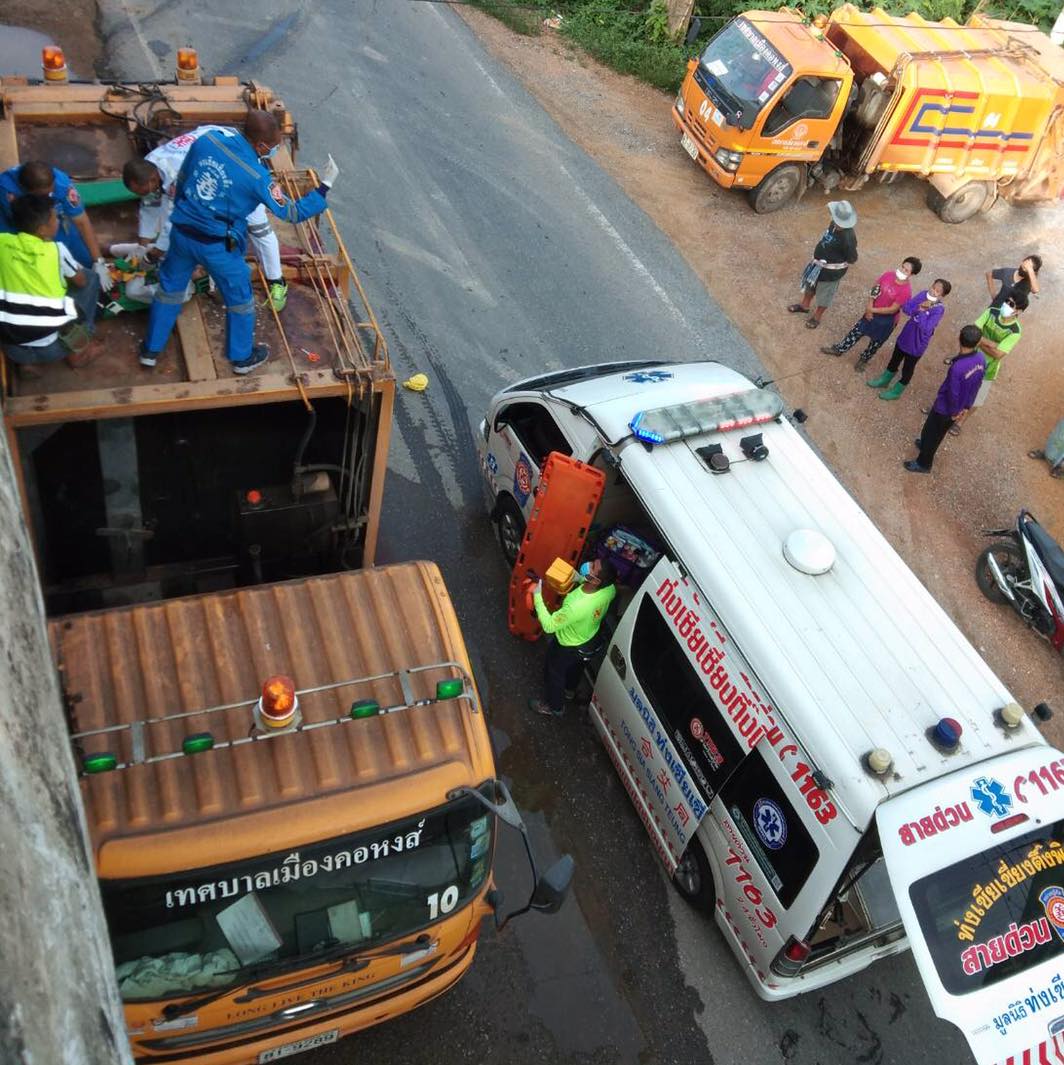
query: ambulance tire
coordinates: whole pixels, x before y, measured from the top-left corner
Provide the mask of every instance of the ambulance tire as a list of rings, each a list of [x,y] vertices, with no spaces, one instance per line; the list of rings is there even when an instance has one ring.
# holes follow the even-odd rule
[[[805,179],[805,168],[797,164],[785,164],[772,171],[754,188],[748,191],[749,201],[756,214],[772,213],[796,201]]]
[[[503,493],[497,499],[495,510],[495,519],[499,543],[505,560],[510,571],[515,566],[526,529],[526,523],[522,513],[515,500],[507,494]]]
[[[673,877],[673,883],[680,895],[695,909],[711,914],[715,906],[715,889],[711,870],[702,845],[693,839],[681,858]]]
[[[928,206],[937,213],[941,220],[949,224],[960,224],[981,212],[992,197],[992,185],[983,181],[971,181],[957,189],[947,197],[933,187],[929,189],[927,199]]]

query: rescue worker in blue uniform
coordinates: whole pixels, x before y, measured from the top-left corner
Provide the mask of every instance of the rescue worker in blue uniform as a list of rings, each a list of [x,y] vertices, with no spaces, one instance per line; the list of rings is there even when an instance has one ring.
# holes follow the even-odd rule
[[[55,239],[63,243],[79,263],[93,270],[99,279],[101,288],[105,292],[111,289],[114,281],[102,256],[98,241],[77,189],[70,177],[65,172],[40,161],[29,161],[0,173],[0,232],[17,233],[12,214],[12,206],[15,200],[26,194],[48,196],[55,207],[59,220],[59,229]]]
[[[322,171],[320,186],[292,202],[262,162],[275,154],[282,137],[274,115],[254,109],[248,114],[242,134],[235,129],[206,133],[191,145],[177,180],[169,250],[159,270],[159,287],[150,310],[147,334],[139,358],[144,367],[154,367],[169,338],[184,301],[185,289],[197,264],[205,267],[221,292],[227,311],[226,354],[237,374],[247,373],[269,360],[269,347],[254,344],[255,309],[248,267],[244,257],[247,240],[247,216],[261,203],[284,221],[299,223],[327,209],[326,195],[339,172],[331,156]]]

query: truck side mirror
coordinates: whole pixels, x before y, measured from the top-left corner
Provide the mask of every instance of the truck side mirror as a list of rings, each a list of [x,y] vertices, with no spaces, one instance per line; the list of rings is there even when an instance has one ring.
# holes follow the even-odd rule
[[[538,911],[549,914],[554,914],[560,909],[568,894],[575,871],[575,864],[572,857],[566,853],[539,878],[532,897],[531,906]]]
[[[695,41],[701,32],[702,20],[699,16],[694,16],[691,21],[684,39],[684,45],[688,47]]]

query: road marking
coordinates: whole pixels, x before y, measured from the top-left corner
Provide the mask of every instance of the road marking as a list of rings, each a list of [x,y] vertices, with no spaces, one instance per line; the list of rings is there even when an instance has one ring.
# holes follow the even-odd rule
[[[506,93],[472,51],[467,46],[467,53],[476,67],[499,96],[506,98]],[[451,32],[457,36],[455,28],[434,5],[428,5],[430,10]]]
[[[161,79],[163,72],[157,57],[150,48],[140,26],[140,21],[131,9],[128,0],[119,0],[129,22],[132,30],[147,57],[152,73],[156,79]]]
[[[664,305],[671,317],[686,328],[689,328],[686,318],[680,310],[673,302],[666,291],[657,281],[649,269],[636,254],[586,192],[569,172],[564,165],[560,165],[561,172],[571,181],[574,190],[584,203],[588,211],[633,268],[648,284]]]

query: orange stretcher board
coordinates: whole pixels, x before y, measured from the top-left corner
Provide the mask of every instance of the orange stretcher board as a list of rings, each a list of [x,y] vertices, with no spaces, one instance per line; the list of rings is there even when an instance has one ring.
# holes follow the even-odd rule
[[[605,474],[594,467],[557,452],[551,452],[545,462],[532,510],[510,582],[508,624],[512,634],[530,641],[538,639],[542,631],[527,594],[530,571],[541,578],[557,557],[576,567],[605,486]],[[551,610],[558,606],[551,591],[544,585],[544,598]]]

